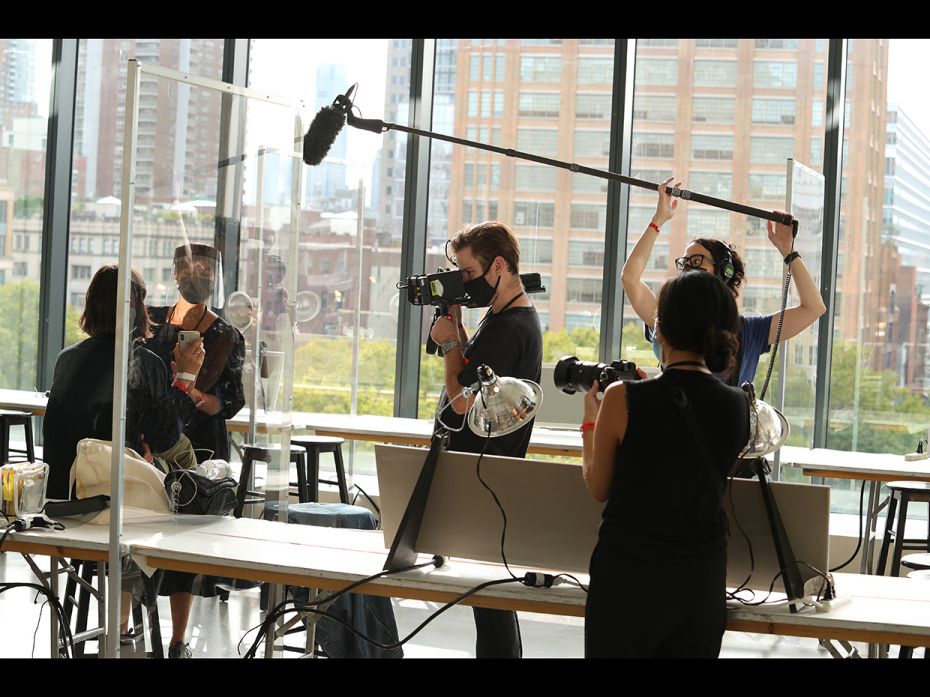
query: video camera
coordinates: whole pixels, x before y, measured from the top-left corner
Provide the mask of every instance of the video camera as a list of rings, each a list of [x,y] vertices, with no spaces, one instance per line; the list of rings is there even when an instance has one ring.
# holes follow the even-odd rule
[[[420,306],[430,305],[436,307],[433,323],[440,317],[449,316],[449,305],[461,305],[472,308],[471,299],[464,288],[464,279],[462,271],[458,269],[439,268],[436,273],[418,275],[407,277],[406,282],[399,282],[396,287],[407,290],[407,300],[411,305]],[[527,273],[519,275],[526,294],[546,292],[546,288],[542,285],[540,273]],[[426,353],[442,355],[441,351],[431,337],[427,336]]]
[[[637,374],[635,362],[620,360],[614,361],[610,364],[580,361],[576,356],[562,356],[554,367],[553,380],[557,388],[569,395],[590,390],[596,380],[599,384],[599,391],[603,392],[613,382],[619,381],[638,380],[642,378]]]
[[[397,283],[398,289],[407,289],[407,299],[410,304],[418,306],[429,305],[438,307],[452,305],[461,305],[470,306],[471,299],[464,289],[464,277],[460,269],[439,268],[436,273],[411,276],[406,278],[406,283]],[[541,276],[537,273],[519,274],[527,294],[545,292],[546,288],[541,283]]]

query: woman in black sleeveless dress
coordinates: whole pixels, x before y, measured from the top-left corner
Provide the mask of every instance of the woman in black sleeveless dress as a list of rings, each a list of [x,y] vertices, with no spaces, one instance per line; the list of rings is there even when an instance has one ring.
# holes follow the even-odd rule
[[[717,277],[698,269],[670,279],[663,285],[658,298],[657,326],[661,343],[663,371],[657,378],[609,385],[600,403],[597,384],[586,394],[583,430],[584,479],[594,499],[607,502],[590,567],[590,583],[585,616],[585,654],[591,657],[717,657],[726,623],[725,589],[726,581],[727,518],[721,503],[727,475],[749,438],[749,404],[742,390],[726,385],[712,375],[732,365],[736,350],[737,307],[731,293]],[[683,393],[695,417],[689,421],[673,399]]]
[[[244,340],[240,332],[212,311],[209,306],[214,299],[217,279],[221,277],[218,251],[208,245],[192,244],[178,247],[175,253],[175,275],[180,295],[174,306],[149,307],[149,314],[154,325],[152,337],[146,346],[163,360],[172,374],[169,380],[181,377],[172,368],[172,353],[178,342],[179,331],[199,331],[205,352],[203,364],[194,384],[187,392],[189,399],[182,403],[180,413],[183,430],[193,445],[198,462],[215,458],[229,460],[230,450],[226,420],[233,417],[245,404],[242,375],[245,353]],[[191,593],[195,575],[177,572],[166,572],[159,594],[171,596],[173,632],[169,648],[169,657],[190,657],[190,650],[184,641],[193,597]]]

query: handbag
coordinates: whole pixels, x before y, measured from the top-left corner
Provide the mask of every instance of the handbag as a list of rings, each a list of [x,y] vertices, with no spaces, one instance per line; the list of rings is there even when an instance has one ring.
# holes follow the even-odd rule
[[[123,496],[122,503],[124,507],[160,513],[169,513],[169,501],[163,484],[164,474],[132,449],[125,448],[123,460]],[[76,448],[76,456],[69,474],[69,491],[73,486],[78,499],[85,499],[100,495],[110,496],[112,442],[88,438],[79,441]],[[104,510],[87,522],[94,524],[109,524],[109,510]]]
[[[183,514],[210,515],[226,515],[236,507],[236,480],[230,477],[214,480],[203,476],[191,470],[173,469],[166,474],[164,480],[164,488],[167,494],[172,511]]]

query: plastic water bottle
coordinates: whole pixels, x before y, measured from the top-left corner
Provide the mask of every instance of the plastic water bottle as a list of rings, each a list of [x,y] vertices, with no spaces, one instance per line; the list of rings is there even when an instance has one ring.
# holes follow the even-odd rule
[[[229,463],[221,459],[210,459],[199,464],[195,470],[195,473],[212,480],[219,480],[230,476],[231,470]]]

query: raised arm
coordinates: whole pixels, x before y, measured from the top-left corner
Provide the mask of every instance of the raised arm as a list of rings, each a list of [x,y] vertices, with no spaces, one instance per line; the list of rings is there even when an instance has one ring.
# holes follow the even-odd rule
[[[657,299],[651,288],[642,280],[642,276],[654,247],[656,239],[661,232],[662,226],[673,218],[680,199],[668,195],[665,190],[675,177],[669,177],[660,184],[658,191],[658,199],[656,211],[649,225],[632,250],[622,269],[621,280],[626,296],[637,315],[649,326],[653,326],[657,305]],[[681,186],[680,181],[673,186]]]
[[[825,312],[826,308],[817,285],[802,259],[798,256],[791,261],[790,268],[799,297],[799,305],[786,309],[784,317],[780,340],[787,340],[797,335],[816,321]],[[790,253],[793,245],[791,226],[767,221],[768,237],[783,259]],[[777,332],[778,313],[772,319],[769,335],[769,343],[773,343]]]

